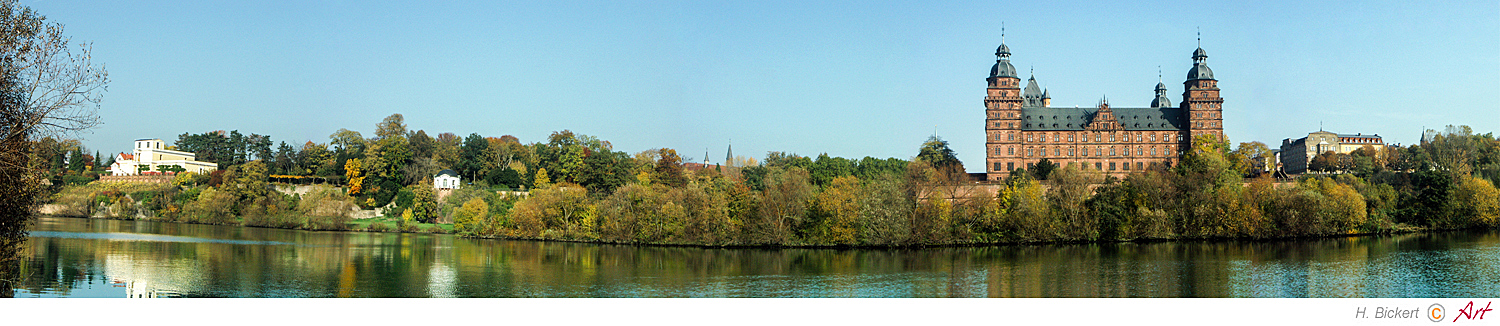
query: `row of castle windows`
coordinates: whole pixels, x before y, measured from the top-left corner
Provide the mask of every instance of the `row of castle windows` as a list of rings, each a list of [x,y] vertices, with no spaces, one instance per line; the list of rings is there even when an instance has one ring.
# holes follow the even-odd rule
[[[1049,135],[1053,142],[1060,142],[1062,135],[1057,133],[1052,134],[1044,134],[1040,137],[1034,138],[1035,134],[1026,134],[1026,142],[1046,142]],[[1134,134],[1135,142],[1144,142],[1148,137],[1151,142],[1157,142],[1158,139],[1157,134]],[[1164,142],[1169,142],[1173,141],[1173,134],[1163,133],[1160,139]],[[1094,142],[1103,142],[1103,133],[1094,133]],[[1005,133],[1006,140],[1011,141],[1015,140],[1015,133]],[[1109,141],[1114,142],[1118,141],[1117,134],[1111,133],[1109,136]],[[1075,134],[1067,134],[1066,138],[1068,142],[1075,142]],[[1124,135],[1123,141],[1131,141],[1131,135]],[[1175,141],[1182,142],[1182,135],[1178,134]],[[995,134],[995,141],[1000,141],[1001,135]],[[1082,135],[1082,141],[1088,141],[1087,135]]]
[[[1038,156],[1047,157],[1048,148],[1026,148],[1026,156],[1031,157]],[[1118,149],[1111,146],[1108,150],[1109,156],[1131,156],[1131,152],[1129,148]],[[1152,156],[1168,154],[1172,152],[1168,147],[1152,147],[1148,150]],[[1094,147],[1092,156],[1097,157],[1102,157],[1104,150],[1102,147]],[[1062,157],[1062,148],[1057,147],[1053,147],[1051,156],[1058,157]],[[1146,149],[1142,147],[1135,147],[1135,156],[1145,156]],[[1006,147],[1006,155],[1016,155],[1016,147]],[[1075,148],[1067,148],[1067,156],[1071,157],[1076,156]],[[1089,148],[1082,148],[1082,156],[1090,156]],[[1001,148],[995,148],[995,155],[1001,155]],[[1176,155],[1181,155],[1182,151],[1177,151]]]
[[[1131,162],[1119,162],[1117,170],[1117,162],[1107,162],[1108,171],[1116,171],[1118,170],[1131,171]],[[1001,162],[993,162],[992,171],[1006,171],[1015,170],[1015,162],[1005,162],[1005,170],[1001,170]],[[1144,162],[1134,162],[1135,170],[1144,170],[1148,165]],[[1094,162],[1094,169],[1103,171],[1106,165],[1102,162]],[[1164,162],[1149,162],[1149,168],[1155,168],[1160,164],[1164,165],[1169,164]],[[1035,169],[1035,163],[1027,163],[1027,167],[1030,169]],[[1071,162],[1067,164],[1075,164]]]

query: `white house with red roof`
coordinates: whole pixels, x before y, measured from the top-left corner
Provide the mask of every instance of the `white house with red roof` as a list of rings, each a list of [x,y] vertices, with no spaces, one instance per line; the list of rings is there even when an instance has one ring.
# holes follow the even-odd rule
[[[166,173],[165,169],[172,166],[181,167],[183,172],[206,173],[217,169],[217,163],[196,161],[196,154],[192,153],[166,149],[162,140],[158,139],[137,139],[132,154],[118,153],[113,164],[107,169],[113,175],[126,175],[159,174]]]

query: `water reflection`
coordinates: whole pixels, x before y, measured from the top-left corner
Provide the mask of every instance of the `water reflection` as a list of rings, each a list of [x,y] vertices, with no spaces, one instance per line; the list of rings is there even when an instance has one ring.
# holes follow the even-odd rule
[[[22,265],[27,274],[16,297],[728,297],[1491,297],[1500,295],[1500,231],[1269,242],[1204,242],[874,250],[786,249],[710,249],[462,239],[446,235],[318,232],[147,222],[40,217]]]

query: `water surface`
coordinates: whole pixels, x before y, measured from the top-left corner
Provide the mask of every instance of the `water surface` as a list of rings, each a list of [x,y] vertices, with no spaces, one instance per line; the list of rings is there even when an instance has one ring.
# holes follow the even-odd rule
[[[134,221],[39,217],[25,251],[24,276],[16,297],[1495,297],[1500,296],[1500,232],[1489,231],[1265,242],[1190,242],[1050,245],[881,250],[789,249],[712,249],[466,239],[445,235],[306,231]]]

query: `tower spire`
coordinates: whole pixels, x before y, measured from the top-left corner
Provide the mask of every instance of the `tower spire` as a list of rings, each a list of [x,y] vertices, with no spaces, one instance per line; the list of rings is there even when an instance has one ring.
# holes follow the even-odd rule
[[[1197,29],[1197,37],[1198,47],[1201,48],[1201,25],[1200,27],[1196,27]]]
[[[1005,42],[1005,30],[1004,23],[1002,20],[1002,44],[1006,43]]]

